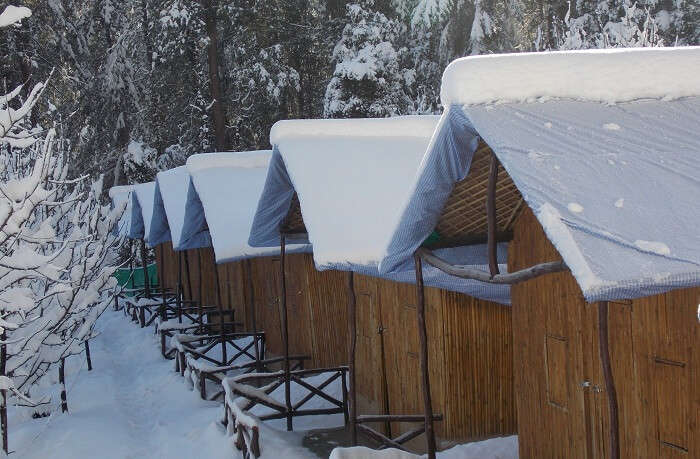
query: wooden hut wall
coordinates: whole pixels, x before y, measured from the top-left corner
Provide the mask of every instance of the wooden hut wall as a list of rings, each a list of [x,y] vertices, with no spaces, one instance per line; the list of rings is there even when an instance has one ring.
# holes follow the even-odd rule
[[[512,291],[516,404],[521,421],[518,430],[521,457],[608,457],[608,419],[607,399],[598,349],[597,304],[587,304],[571,273],[560,273],[541,277],[515,286]],[[630,301],[609,302],[609,332],[611,359],[619,406],[620,444],[622,457],[652,457],[681,458],[700,457],[700,325],[696,318],[700,288],[679,290]],[[509,253],[509,267],[520,269],[541,262],[561,259],[529,208],[517,221]]]
[[[311,254],[288,254],[286,261],[287,301],[288,313],[290,354],[295,355],[309,355],[311,359],[306,366],[333,366],[347,363],[347,318],[346,309],[347,299],[343,273],[331,271],[316,272]],[[257,328],[266,332],[266,341],[269,354],[279,355],[283,353],[279,315],[280,297],[280,275],[279,256],[250,259]]]
[[[175,289],[177,282],[177,253],[173,251],[171,242],[165,242],[155,247],[154,251],[155,251],[158,279],[161,286],[169,288]]]
[[[444,420],[436,423],[438,437],[453,440],[466,440],[515,433],[517,424],[513,388],[511,319],[509,307],[434,288],[426,288],[426,317],[429,346],[429,365],[434,411],[443,414]],[[401,414],[423,413],[416,311],[416,286],[356,274],[355,285],[358,318],[357,341],[357,376],[360,414],[384,413]],[[393,426],[392,429],[409,430],[411,425]],[[384,426],[373,426],[385,431]]]

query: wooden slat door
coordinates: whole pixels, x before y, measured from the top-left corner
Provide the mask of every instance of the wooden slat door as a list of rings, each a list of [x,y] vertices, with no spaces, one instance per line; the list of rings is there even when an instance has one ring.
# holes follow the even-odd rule
[[[526,458],[552,457],[571,458],[584,458],[588,456],[586,430],[586,407],[581,384],[584,380],[582,325],[585,318],[586,306],[577,284],[570,273],[560,273],[540,277],[511,287],[514,367],[514,388],[516,395],[520,456]],[[561,259],[557,251],[548,240],[531,211],[527,210],[519,217],[515,227],[514,238],[509,247],[509,270],[519,270],[539,263]]]

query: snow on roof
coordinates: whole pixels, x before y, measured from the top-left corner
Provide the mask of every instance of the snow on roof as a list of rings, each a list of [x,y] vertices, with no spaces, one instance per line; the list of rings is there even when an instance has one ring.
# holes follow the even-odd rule
[[[271,139],[275,148],[265,186],[251,230],[250,245],[271,246],[279,244],[279,228],[289,209],[293,194],[297,193],[316,265],[320,269],[350,270],[377,276],[377,265],[384,255],[393,231],[400,217],[401,205],[408,197],[421,161],[439,120],[439,116],[412,116],[384,119],[307,120],[277,122],[272,130]],[[447,276],[429,267],[424,274],[426,284],[463,292],[505,303],[509,303],[509,288],[501,286],[495,289],[485,284],[479,285]],[[411,267],[388,278],[402,282],[415,282],[415,276]],[[477,264],[488,262],[484,256]],[[500,259],[505,260],[505,246]]]
[[[150,228],[153,210],[155,191],[155,182],[149,182],[147,183],[134,185],[132,194],[133,198],[131,220],[132,218],[131,230],[129,237],[135,239],[143,238],[150,246],[149,236],[150,234]]]
[[[113,186],[109,191],[109,197],[114,200],[115,197],[122,196],[126,193],[128,193],[127,194],[132,191],[134,186],[132,185],[122,185],[120,186]]]
[[[248,245],[248,239],[255,209],[263,187],[271,154],[269,150],[264,151],[213,153],[201,154],[190,156],[187,162],[187,168],[192,178],[192,195],[188,196],[188,214],[196,212],[197,205],[201,210],[203,220],[193,226],[204,226],[208,228],[215,253],[217,263],[223,263],[235,260],[259,256],[279,254],[279,247],[265,248],[255,248]],[[299,246],[290,246],[289,251],[306,250]]]
[[[112,203],[112,209],[114,209],[126,202],[126,207],[113,231],[115,235],[128,235],[131,225],[132,201],[131,192],[134,186],[127,185],[123,186],[117,186],[110,188],[109,193]]]
[[[331,268],[338,265],[351,264],[368,266],[377,264],[382,257],[393,227],[400,217],[398,204],[405,200],[416,172],[438,121],[439,116],[408,116],[382,119],[306,120],[281,121],[272,126],[271,141],[281,156],[300,202],[309,240],[312,244],[316,264],[321,268]]]
[[[663,292],[675,288],[700,285],[700,217],[697,211],[697,197],[700,193],[700,161],[700,96],[672,100],[645,100],[609,105],[589,101],[553,100],[541,103],[502,104],[491,106],[449,106],[423,162],[410,197],[404,205],[400,222],[396,227],[386,256],[380,264],[380,273],[392,272],[409,261],[413,252],[433,230],[454,183],[466,176],[479,136],[490,145],[575,277],[587,301],[640,297]]]
[[[180,166],[157,174],[153,214],[149,239],[153,245],[172,240],[174,250],[180,250],[182,230],[184,224],[186,200],[190,179],[186,166]]]
[[[647,98],[670,99],[700,95],[700,47],[609,49],[551,52],[484,55],[467,57],[455,60],[447,68],[442,77],[441,99],[445,107],[455,104],[473,105],[500,102],[525,102],[543,98],[563,98],[610,103],[617,103]]]

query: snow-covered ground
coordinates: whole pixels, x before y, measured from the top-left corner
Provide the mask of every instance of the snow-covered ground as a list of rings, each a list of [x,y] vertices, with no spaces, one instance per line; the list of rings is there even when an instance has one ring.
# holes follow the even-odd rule
[[[221,403],[201,401],[197,392],[190,389],[183,378],[173,370],[173,362],[164,360],[160,355],[157,340],[152,328],[142,329],[132,323],[121,313],[107,310],[96,327],[102,332],[91,344],[93,371],[88,372],[84,365],[78,375],[67,374],[69,414],[55,413],[48,418],[18,421],[19,413],[11,413],[9,433],[10,447],[14,457],[45,459],[73,459],[97,457],[106,458],[230,458],[238,456],[232,442],[218,422],[222,412]],[[299,446],[302,435],[262,431],[261,438],[275,437],[266,448],[265,457],[309,457],[309,452]],[[74,368],[84,356],[75,356],[72,364]]]
[[[142,329],[118,312],[109,309],[96,325],[101,334],[90,343],[94,371],[87,371],[83,355],[70,357],[67,366],[67,378],[69,413],[54,412],[50,417],[32,420],[25,413],[14,409],[10,410],[10,447],[14,457],[32,459],[90,458],[98,456],[103,458],[236,458],[240,455],[218,421],[222,414],[221,403],[202,401],[199,396],[174,369],[173,362],[164,360],[160,355],[158,341],[151,328]],[[314,457],[314,453],[301,446],[303,433],[276,430],[271,427],[283,428],[283,423],[276,422],[261,426],[262,458],[289,459]],[[445,459],[468,458],[517,458],[517,437],[507,437],[456,447],[437,455]],[[367,450],[359,449],[335,457],[375,457]],[[310,420],[299,420],[294,424],[300,427],[310,427]],[[325,420],[332,424],[338,424],[337,415]],[[392,455],[386,450],[390,457],[419,457],[412,455]]]

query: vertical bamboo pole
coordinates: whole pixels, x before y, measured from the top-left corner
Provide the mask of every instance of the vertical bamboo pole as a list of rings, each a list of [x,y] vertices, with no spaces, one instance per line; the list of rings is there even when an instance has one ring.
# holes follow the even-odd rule
[[[182,260],[183,254],[180,250],[178,253],[178,274],[176,292],[176,305],[178,313],[178,323],[182,323],[182,297],[183,293],[182,280]]]
[[[142,263],[143,263],[144,280],[145,286],[145,294],[147,298],[151,298],[150,283],[148,274],[147,251],[144,238],[140,239]]]
[[[221,342],[222,352],[222,365],[227,365],[227,353],[225,331],[224,311],[221,292],[220,278],[216,262],[214,257],[213,263],[215,282],[215,286],[217,298],[217,307],[219,315],[220,338]]]
[[[1,396],[0,417],[0,426],[2,430],[2,440],[3,450],[7,456],[9,453],[8,429],[7,408],[7,391],[4,389],[0,391]],[[0,346],[0,376],[6,376],[7,348],[5,343],[6,339],[6,333],[4,329],[0,338],[3,342]]]
[[[293,428],[291,399],[290,392],[290,373],[289,350],[288,323],[286,297],[285,254],[286,256],[286,238],[284,234],[280,232],[280,264],[281,286],[280,314],[282,337],[284,350],[285,396],[285,401],[287,413],[287,430],[291,431]]]
[[[65,358],[60,359],[59,372],[59,382],[61,385],[61,391],[60,395],[61,401],[61,408],[64,413],[68,411],[67,396],[66,392],[65,377]]]
[[[487,242],[490,274],[493,276],[499,274],[499,270],[497,258],[497,248],[496,235],[497,227],[496,202],[496,193],[499,163],[497,157],[492,152],[491,158],[487,191],[487,227],[488,225]]]
[[[425,303],[423,279],[422,266],[422,261],[419,255],[414,253],[417,293],[417,317],[420,345],[420,365],[421,369],[423,398],[424,406],[426,445],[429,459],[435,459],[436,455],[436,447],[433,420],[433,414],[430,387],[428,361],[428,347],[425,317]]]
[[[357,416],[356,393],[356,370],[355,366],[356,350],[356,298],[354,290],[354,273],[350,270],[347,274],[348,318],[349,329],[348,330],[350,341],[348,360],[349,376],[348,380],[349,384],[348,402],[349,408],[349,420],[351,432],[351,446],[357,446],[357,428],[356,424]]]
[[[258,340],[256,317],[256,312],[254,294],[254,290],[252,272],[252,267],[250,259],[246,258],[245,261],[245,281],[247,285],[247,289],[250,315],[250,321],[252,329],[255,349],[256,368],[256,372],[261,372],[262,368],[260,362],[261,357]]]
[[[612,372],[612,368],[609,350],[608,304],[607,300],[598,303],[599,337],[599,350],[602,366],[605,385],[607,396],[609,416],[609,450],[611,459],[618,459],[620,456],[619,439],[619,429],[618,406],[616,389]]]
[[[202,264],[201,249],[196,249],[197,253],[198,261],[198,309],[198,319],[200,327],[203,328],[204,312],[202,280]]]

